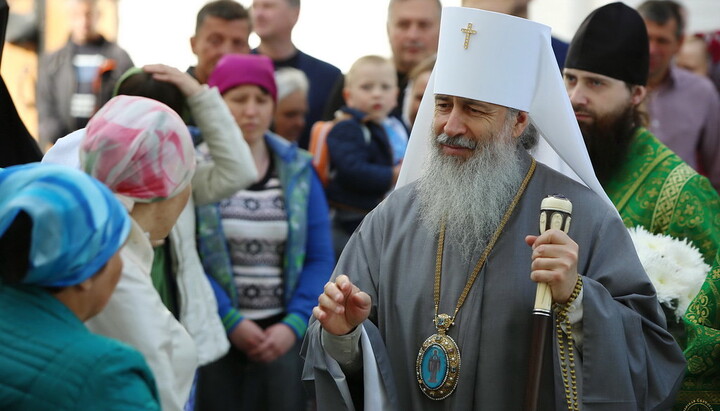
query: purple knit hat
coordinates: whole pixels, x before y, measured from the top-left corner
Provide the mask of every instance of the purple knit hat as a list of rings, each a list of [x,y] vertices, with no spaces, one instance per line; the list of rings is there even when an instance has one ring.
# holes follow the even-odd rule
[[[271,59],[266,56],[261,55],[243,54],[227,54],[220,59],[215,68],[208,79],[208,85],[217,87],[222,95],[230,89],[242,85],[256,85],[266,90],[272,97],[275,103],[277,100],[277,88],[274,75],[274,66]]]

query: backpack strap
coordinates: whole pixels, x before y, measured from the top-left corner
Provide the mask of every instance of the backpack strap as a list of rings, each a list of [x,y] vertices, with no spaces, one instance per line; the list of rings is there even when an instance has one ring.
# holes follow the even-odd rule
[[[341,121],[351,119],[351,115],[338,110],[335,114],[335,119],[328,121],[316,121],[311,128],[309,147],[308,151],[311,153],[313,158],[312,163],[323,185],[326,187],[331,177],[329,150],[327,146],[327,136],[334,125]],[[365,122],[360,122],[361,128],[366,145],[371,144],[371,133]]]
[[[312,163],[323,185],[326,186],[329,180],[330,168],[330,162],[329,151],[327,145],[327,135],[334,125],[336,121],[318,121],[313,124],[311,130],[309,148],[309,152],[313,155]]]

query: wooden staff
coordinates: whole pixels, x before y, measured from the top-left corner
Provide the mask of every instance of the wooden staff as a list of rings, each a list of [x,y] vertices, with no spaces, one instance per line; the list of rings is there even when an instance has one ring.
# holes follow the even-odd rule
[[[528,378],[526,388],[524,410],[529,411],[537,410],[540,382],[542,371],[543,356],[548,329],[551,325],[552,311],[552,296],[550,287],[545,283],[538,283],[534,307],[532,314],[533,329],[531,339],[530,352],[528,368]],[[567,233],[569,229],[572,209],[572,203],[562,195],[553,195],[545,198],[541,203],[540,222],[540,235],[549,229],[560,229]]]

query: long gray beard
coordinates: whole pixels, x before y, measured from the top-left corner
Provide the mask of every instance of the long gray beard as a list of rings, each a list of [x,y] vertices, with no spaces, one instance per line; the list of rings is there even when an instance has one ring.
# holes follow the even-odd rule
[[[442,218],[446,219],[446,232],[445,241],[452,244],[465,260],[469,261],[477,251],[484,248],[499,225],[502,217],[517,191],[524,177],[518,157],[519,151],[516,141],[509,136],[511,130],[506,126],[501,132],[489,139],[484,143],[479,143],[472,157],[466,160],[459,159],[442,153],[439,145],[435,144],[425,162],[422,174],[417,185],[420,221],[431,231],[438,232]],[[476,142],[465,138],[465,142],[453,140],[457,144],[466,144],[470,146]],[[442,134],[435,139],[448,139],[447,135]]]

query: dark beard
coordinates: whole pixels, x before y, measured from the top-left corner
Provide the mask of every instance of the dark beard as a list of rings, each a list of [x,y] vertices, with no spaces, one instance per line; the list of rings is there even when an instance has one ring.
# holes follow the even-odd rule
[[[579,124],[596,175],[602,186],[609,182],[621,169],[622,165],[626,162],[635,127],[636,108],[632,106],[626,106],[619,112],[601,117],[595,117],[595,122],[591,125]]]

